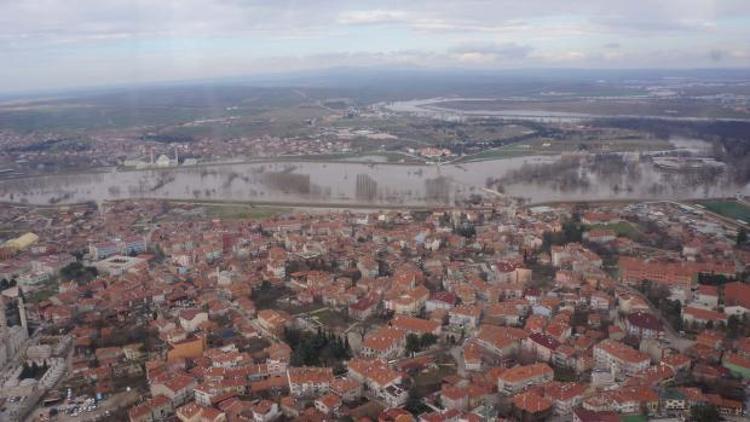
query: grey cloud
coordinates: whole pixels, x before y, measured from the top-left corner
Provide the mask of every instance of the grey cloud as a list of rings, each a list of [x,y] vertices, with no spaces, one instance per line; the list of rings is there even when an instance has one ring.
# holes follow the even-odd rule
[[[699,66],[750,66],[750,54],[746,40],[750,38],[750,28],[736,24],[750,17],[750,1],[746,0],[475,0],[414,0],[398,2],[387,0],[0,0],[0,61],[8,66],[0,66],[0,88],[44,83],[128,80],[133,72],[154,79],[184,78],[352,64],[379,65],[402,63],[430,66],[581,66],[689,67]],[[384,36],[370,44],[368,37],[375,26]]]
[[[534,48],[528,45],[522,45],[514,43],[480,43],[476,44],[465,44],[452,48],[450,52],[461,54],[474,53],[495,56],[499,58],[514,59],[520,59],[528,57],[534,50]]]
[[[750,2],[742,0],[665,0],[658,2],[643,0],[580,0],[573,2],[554,0],[532,0],[521,2],[514,0],[416,0],[400,3],[395,9],[392,2],[368,0],[354,2],[341,0],[303,1],[277,0],[105,0],[7,0],[0,2],[0,36],[16,36],[20,34],[30,34],[40,39],[46,36],[52,38],[61,32],[82,39],[113,33],[134,35],[153,34],[197,34],[219,35],[251,31],[305,31],[310,28],[329,27],[334,25],[388,24],[401,25],[417,29],[436,31],[492,32],[533,19],[561,16],[577,16],[605,28],[634,31],[672,31],[701,29],[723,16],[750,15]]]

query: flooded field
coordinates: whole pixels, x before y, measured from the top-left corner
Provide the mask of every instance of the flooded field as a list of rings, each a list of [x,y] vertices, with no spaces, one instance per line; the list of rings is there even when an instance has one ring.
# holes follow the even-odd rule
[[[750,121],[750,119],[742,117],[725,118],[655,114],[637,114],[617,112],[582,112],[545,109],[545,106],[533,101],[523,101],[506,107],[492,108],[497,105],[498,98],[431,98],[402,101],[398,101],[381,105],[384,109],[394,112],[412,114],[431,118],[452,119],[471,117],[489,117],[498,119],[531,121],[540,122],[574,123],[593,119],[620,118],[661,119],[679,121]]]
[[[648,160],[640,161],[634,155],[605,158],[596,157],[580,158],[574,160],[549,157],[527,157],[439,166],[376,163],[334,162],[274,162],[229,164],[156,170],[69,174],[0,181],[0,201],[46,205],[135,198],[160,198],[194,200],[224,200],[287,204],[307,204],[337,206],[430,206],[451,204],[474,194],[495,195],[494,191],[527,199],[531,203],[564,200],[655,199],[688,199],[732,196],[738,192],[750,194],[750,185],[738,186],[722,174],[676,174],[659,170]]]

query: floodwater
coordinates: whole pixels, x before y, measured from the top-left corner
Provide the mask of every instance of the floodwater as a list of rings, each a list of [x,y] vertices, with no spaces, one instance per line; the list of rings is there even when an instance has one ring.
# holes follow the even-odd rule
[[[596,119],[621,118],[634,118],[679,121],[750,121],[750,119],[737,118],[693,117],[677,116],[622,114],[595,114],[559,111],[510,109],[505,110],[479,109],[466,110],[453,108],[447,103],[456,101],[485,102],[495,101],[495,98],[431,98],[400,101],[385,104],[381,107],[394,112],[414,114],[427,117],[443,119],[450,119],[472,117],[489,117],[499,119],[544,122],[573,123]]]
[[[561,159],[553,157],[524,157],[438,166],[434,165],[347,162],[263,162],[211,165],[157,170],[102,172],[56,175],[0,181],[0,201],[45,205],[139,198],[154,198],[196,200],[224,200],[287,204],[304,204],[334,206],[435,206],[452,204],[473,194],[494,195],[487,186],[512,196],[525,198],[530,202],[632,199],[683,199],[732,196],[739,192],[750,195],[750,185],[740,186],[730,182],[725,175],[710,177],[691,177],[659,170],[646,160],[640,161],[631,155],[626,166],[608,167],[607,161],[592,165],[593,158],[581,160],[580,164],[540,179],[525,179],[524,175],[531,170],[559,164]]]

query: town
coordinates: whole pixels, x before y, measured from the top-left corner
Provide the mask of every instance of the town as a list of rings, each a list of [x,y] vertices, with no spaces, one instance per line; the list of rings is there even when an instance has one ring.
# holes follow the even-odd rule
[[[395,1],[139,0],[0,0],[0,422],[750,422],[750,43],[750,0],[463,0]]]
[[[0,226],[7,239],[0,250],[3,313],[0,322],[1,407],[3,420],[246,421],[300,420],[412,421],[555,420],[589,421],[684,418],[695,420],[740,419],[746,414],[750,369],[749,280],[750,247],[744,227],[694,206],[672,202],[579,204],[524,206],[511,198],[492,198],[445,208],[381,211],[276,209],[254,214],[211,213],[210,205],[145,200],[53,207],[2,205]]]

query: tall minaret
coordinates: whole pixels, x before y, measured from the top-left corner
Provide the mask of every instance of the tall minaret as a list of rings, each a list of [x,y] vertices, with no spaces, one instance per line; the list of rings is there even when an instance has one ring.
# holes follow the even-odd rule
[[[20,318],[21,325],[28,335],[28,332],[29,334],[28,327],[27,318],[25,308],[23,296],[20,289],[19,288],[18,303],[18,310]]]
[[[7,327],[7,321],[5,312],[6,306],[6,300],[2,297],[0,297],[0,333],[4,332],[4,331]]]
[[[176,145],[174,148],[174,156],[175,166],[178,166],[179,164],[178,152],[178,148]]]

